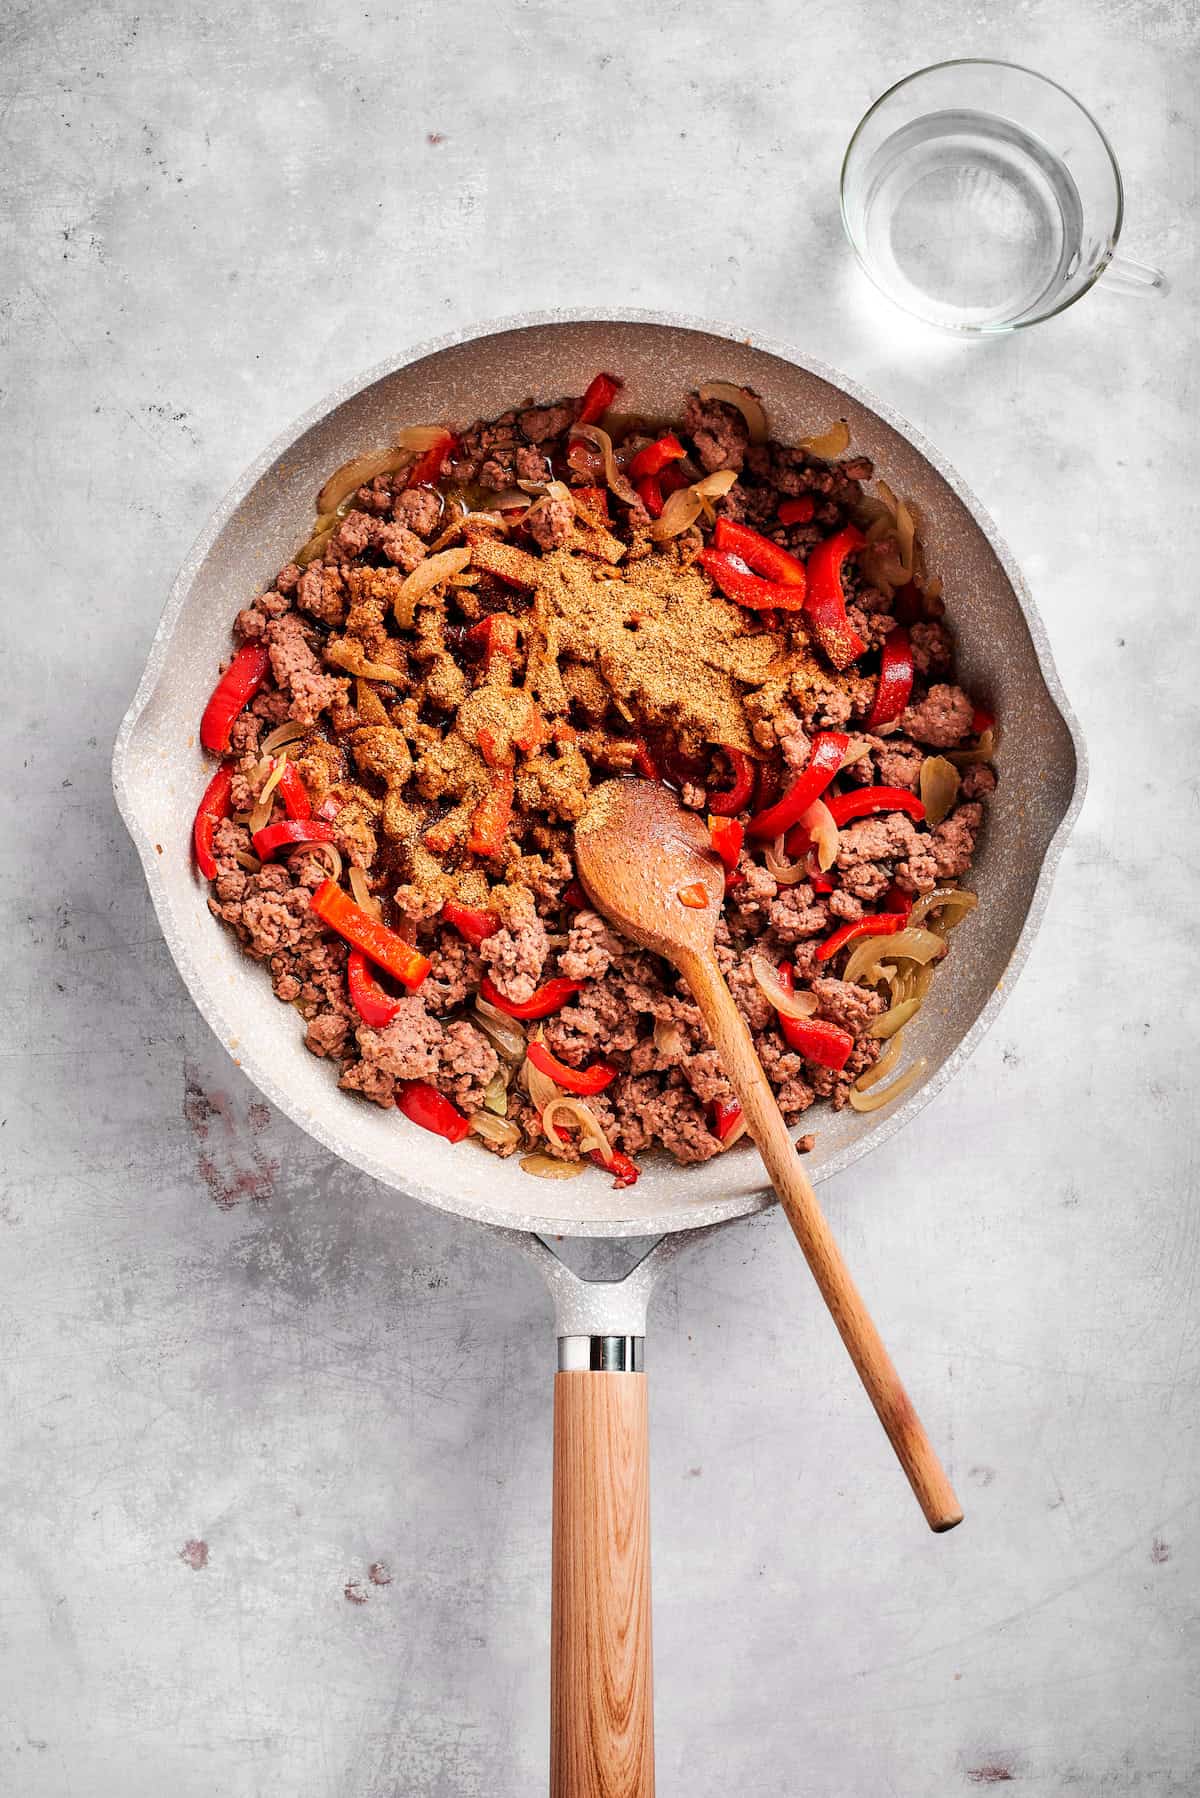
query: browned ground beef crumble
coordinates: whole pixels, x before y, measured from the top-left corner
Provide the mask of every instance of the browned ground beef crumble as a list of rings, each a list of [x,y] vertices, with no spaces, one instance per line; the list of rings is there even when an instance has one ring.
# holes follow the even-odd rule
[[[719,1154],[712,1106],[733,1098],[696,1007],[667,963],[619,939],[600,917],[563,899],[573,875],[571,830],[592,781],[630,772],[641,740],[692,807],[730,782],[726,756],[677,696],[659,695],[566,625],[547,627],[532,593],[474,564],[463,585],[439,585],[418,603],[411,629],[401,629],[392,610],[399,588],[460,510],[477,514],[454,540],[552,558],[615,593],[666,576],[697,597],[695,556],[712,529],[704,519],[671,543],[653,543],[645,509],[612,498],[609,555],[582,554],[574,507],[555,491],[521,525],[488,510],[520,480],[595,487],[603,473],[567,462],[577,398],[515,410],[463,432],[438,490],[408,487],[405,468],[360,488],[314,560],[291,564],[234,621],[235,640],[268,647],[271,676],[232,728],[233,814],[215,830],[211,909],[268,968],[276,996],[303,1014],[308,1049],[336,1064],[341,1087],[390,1108],[402,1082],[427,1081],[470,1114],[501,1064],[469,1007],[484,974],[516,1002],[556,975],[582,982],[582,991],[544,1024],[545,1046],[573,1067],[603,1056],[620,1073],[589,1105],[614,1144],[632,1156],[657,1144],[685,1163]],[[822,1097],[839,1109],[884,1046],[865,1031],[887,1003],[872,987],[846,984],[815,952],[830,931],[876,907],[889,887],[920,895],[967,872],[994,773],[979,761],[965,768],[957,804],[933,830],[893,811],[845,825],[828,894],[807,883],[779,886],[751,841],[717,927],[717,955],[787,1118],[796,1119]],[[832,792],[876,783],[916,790],[926,756],[973,744],[973,701],[953,681],[953,648],[937,583],[918,579],[907,591],[916,684],[904,717],[878,735],[865,734],[882,640],[896,623],[892,588],[848,562],[848,613],[869,649],[841,676],[813,649],[802,613],[784,613],[776,626],[711,594],[712,622],[747,660],[728,662],[710,703],[739,708],[740,745],[760,763],[765,788],[784,786],[806,763],[813,731],[842,727],[865,752],[836,778]],[[290,753],[316,808],[333,818],[341,856],[363,870],[389,924],[432,956],[432,972],[383,1030],[364,1025],[347,996],[347,946],[311,912],[310,895],[330,871],[322,853],[302,848],[256,872],[244,820],[266,780],[262,737],[289,718],[310,732]],[[753,446],[737,409],[690,395],[678,430],[688,451],[685,476],[735,469],[739,478],[715,508],[801,556],[863,512],[866,458],[832,461],[774,442]],[[472,810],[496,779],[472,737],[472,717],[518,733],[520,689],[534,693],[551,741],[507,751],[516,776],[514,813],[500,853],[482,858],[465,847]],[[751,952],[794,961],[797,985],[816,994],[819,1016],[851,1032],[855,1048],[837,1074],[790,1051],[749,967]],[[491,612],[511,615],[522,629],[515,661],[490,666],[468,629]],[[502,927],[476,949],[439,918],[447,898],[497,913]],[[525,1133],[519,1149],[547,1149],[536,1110],[514,1081],[507,1111]],[[613,430],[622,464],[662,429],[635,420]],[[334,644],[395,670],[392,681],[349,677]],[[812,520],[783,528],[775,516],[782,498],[812,497]]]

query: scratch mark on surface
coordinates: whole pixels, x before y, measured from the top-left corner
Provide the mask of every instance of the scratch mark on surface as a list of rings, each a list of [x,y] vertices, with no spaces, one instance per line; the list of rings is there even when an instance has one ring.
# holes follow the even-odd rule
[[[179,1552],[179,1558],[183,1561],[194,1571],[199,1571],[207,1567],[209,1554],[208,1544],[202,1539],[189,1539]]]
[[[966,1775],[968,1782],[977,1785],[991,1785],[999,1783],[1013,1782],[1015,1777],[1009,1761],[997,1759],[977,1767],[968,1769]]]
[[[1150,1559],[1153,1564],[1160,1565],[1170,1560],[1170,1545],[1162,1538],[1156,1535],[1153,1539],[1150,1551]]]

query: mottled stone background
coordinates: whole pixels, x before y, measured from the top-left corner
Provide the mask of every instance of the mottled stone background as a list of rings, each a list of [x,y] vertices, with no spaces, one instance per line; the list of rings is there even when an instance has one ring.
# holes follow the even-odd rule
[[[968,1504],[967,1526],[943,1541],[927,1536],[778,1217],[740,1226],[678,1267],[652,1319],[659,1788],[665,1794],[936,1798],[1007,1783],[1029,1797],[1191,1798],[1200,1787],[1195,1120],[1197,788],[1197,14],[1188,0],[826,5],[590,4],[128,4],[0,4],[2,573],[7,681],[0,1262],[0,1789],[16,1798],[516,1798],[542,1789],[546,1728],[551,1335],[545,1295],[519,1258],[344,1171],[263,1106],[198,1019],[165,952],[108,790],[108,755],[175,567],[218,496],[263,443],[350,373],[451,325],[526,308],[624,303],[710,315],[792,340],[875,388],[937,443],[988,505],[1031,579],[1092,750],[1092,790],[1030,965],[995,1032],[954,1086],[897,1141],[825,1192],[836,1226]],[[1163,301],[1099,292],[1060,319],[1009,341],[967,347],[904,324],[855,275],[835,217],[840,150],[864,106],[909,67],[972,52],[1025,60],[1075,87],[1113,135],[1128,179],[1128,246],[1172,272]]]

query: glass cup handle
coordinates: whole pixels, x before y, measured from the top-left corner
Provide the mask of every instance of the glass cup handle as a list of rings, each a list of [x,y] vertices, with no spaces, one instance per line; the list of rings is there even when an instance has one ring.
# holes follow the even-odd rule
[[[1164,294],[1170,289],[1168,279],[1163,270],[1127,257],[1116,255],[1111,258],[1102,275],[1103,282],[1115,290],[1145,294],[1155,293]]]

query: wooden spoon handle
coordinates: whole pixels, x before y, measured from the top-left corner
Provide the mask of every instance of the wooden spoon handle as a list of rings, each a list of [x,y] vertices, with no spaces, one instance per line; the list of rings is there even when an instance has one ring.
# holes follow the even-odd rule
[[[846,1265],[802,1166],[747,1029],[713,957],[689,954],[678,961],[708,1025],[723,1068],[742,1105],[749,1133],[758,1147],[771,1180],[824,1299],[929,1524],[934,1531],[950,1530],[962,1520],[962,1509]]]
[[[555,1376],[551,1660],[551,1798],[654,1798],[647,1395],[644,1373],[564,1370]]]

